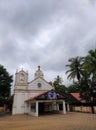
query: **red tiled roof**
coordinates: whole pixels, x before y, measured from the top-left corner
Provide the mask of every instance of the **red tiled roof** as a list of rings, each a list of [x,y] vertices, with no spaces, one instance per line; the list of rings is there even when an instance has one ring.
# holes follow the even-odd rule
[[[71,95],[79,101],[81,102],[80,94],[78,93],[71,93]]]

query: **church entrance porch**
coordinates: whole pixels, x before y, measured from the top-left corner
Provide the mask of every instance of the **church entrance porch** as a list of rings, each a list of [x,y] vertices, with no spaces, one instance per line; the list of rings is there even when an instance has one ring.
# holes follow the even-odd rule
[[[66,114],[65,105],[65,104],[64,100],[44,100],[46,101],[42,100],[38,100],[40,101],[34,101],[36,102],[32,101],[34,102],[31,101],[29,104],[31,104],[28,106],[30,106],[28,114],[35,116],[37,116],[37,117],[41,115],[49,114],[58,113],[56,112]]]
[[[38,109],[39,115],[43,115],[51,113],[54,111],[53,104],[52,102],[42,102],[44,103],[40,102],[39,101],[39,105]]]
[[[27,104],[30,104],[26,106],[29,106],[29,108],[27,108],[28,112],[28,114],[35,116],[37,116],[37,117],[41,115],[43,115],[49,113],[59,112],[65,114],[66,112],[65,103],[64,98],[60,95],[58,95],[55,91],[52,90],[48,91],[41,93],[38,94],[33,97],[32,97],[24,102]]]
[[[45,102],[39,102],[39,104],[38,111],[39,115],[51,114],[56,113],[61,113],[59,112],[64,113],[65,113],[63,110],[63,101],[59,101],[59,102],[55,100],[51,101]]]

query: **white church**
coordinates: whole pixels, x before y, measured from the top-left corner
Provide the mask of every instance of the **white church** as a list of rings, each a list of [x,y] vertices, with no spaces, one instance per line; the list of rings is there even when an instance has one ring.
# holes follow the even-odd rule
[[[49,84],[44,78],[44,75],[40,68],[40,66],[38,66],[38,68],[34,75],[34,79],[30,82],[28,80],[28,72],[26,72],[22,69],[21,71],[17,71],[15,75],[14,95],[12,111],[12,115],[21,114],[27,114],[35,116],[37,116],[37,117],[43,114],[49,113],[58,112],[65,114],[66,114],[65,102],[63,98],[57,93],[55,91],[54,87]]]

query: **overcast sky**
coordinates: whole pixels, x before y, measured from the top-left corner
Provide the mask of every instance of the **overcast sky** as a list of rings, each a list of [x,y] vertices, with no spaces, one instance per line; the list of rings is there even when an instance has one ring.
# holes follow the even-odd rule
[[[87,56],[89,49],[96,49],[96,4],[95,0],[0,0],[0,64],[6,68],[10,74],[15,75],[16,69],[23,68],[29,72],[29,81],[33,80],[35,71],[37,70],[37,66],[40,65],[43,72],[47,81],[53,81],[56,76],[58,75],[63,78],[64,84],[68,84],[71,82],[67,81],[67,76],[65,75],[66,69],[65,65],[68,64],[68,59],[73,57],[80,56]]]

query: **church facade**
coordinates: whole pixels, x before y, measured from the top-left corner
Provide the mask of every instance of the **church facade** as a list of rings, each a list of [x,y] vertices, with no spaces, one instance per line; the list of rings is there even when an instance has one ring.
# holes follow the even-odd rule
[[[30,82],[28,82],[28,72],[23,71],[25,70],[18,71],[16,72],[15,77],[14,94],[13,104],[12,111],[12,115],[21,114],[29,114],[37,117],[41,114],[44,113],[57,111],[64,114],[66,113],[65,104],[65,102],[59,94],[55,92],[54,87],[49,84],[44,78],[44,75],[40,68],[40,66],[38,66],[38,68],[34,75],[34,79]]]

